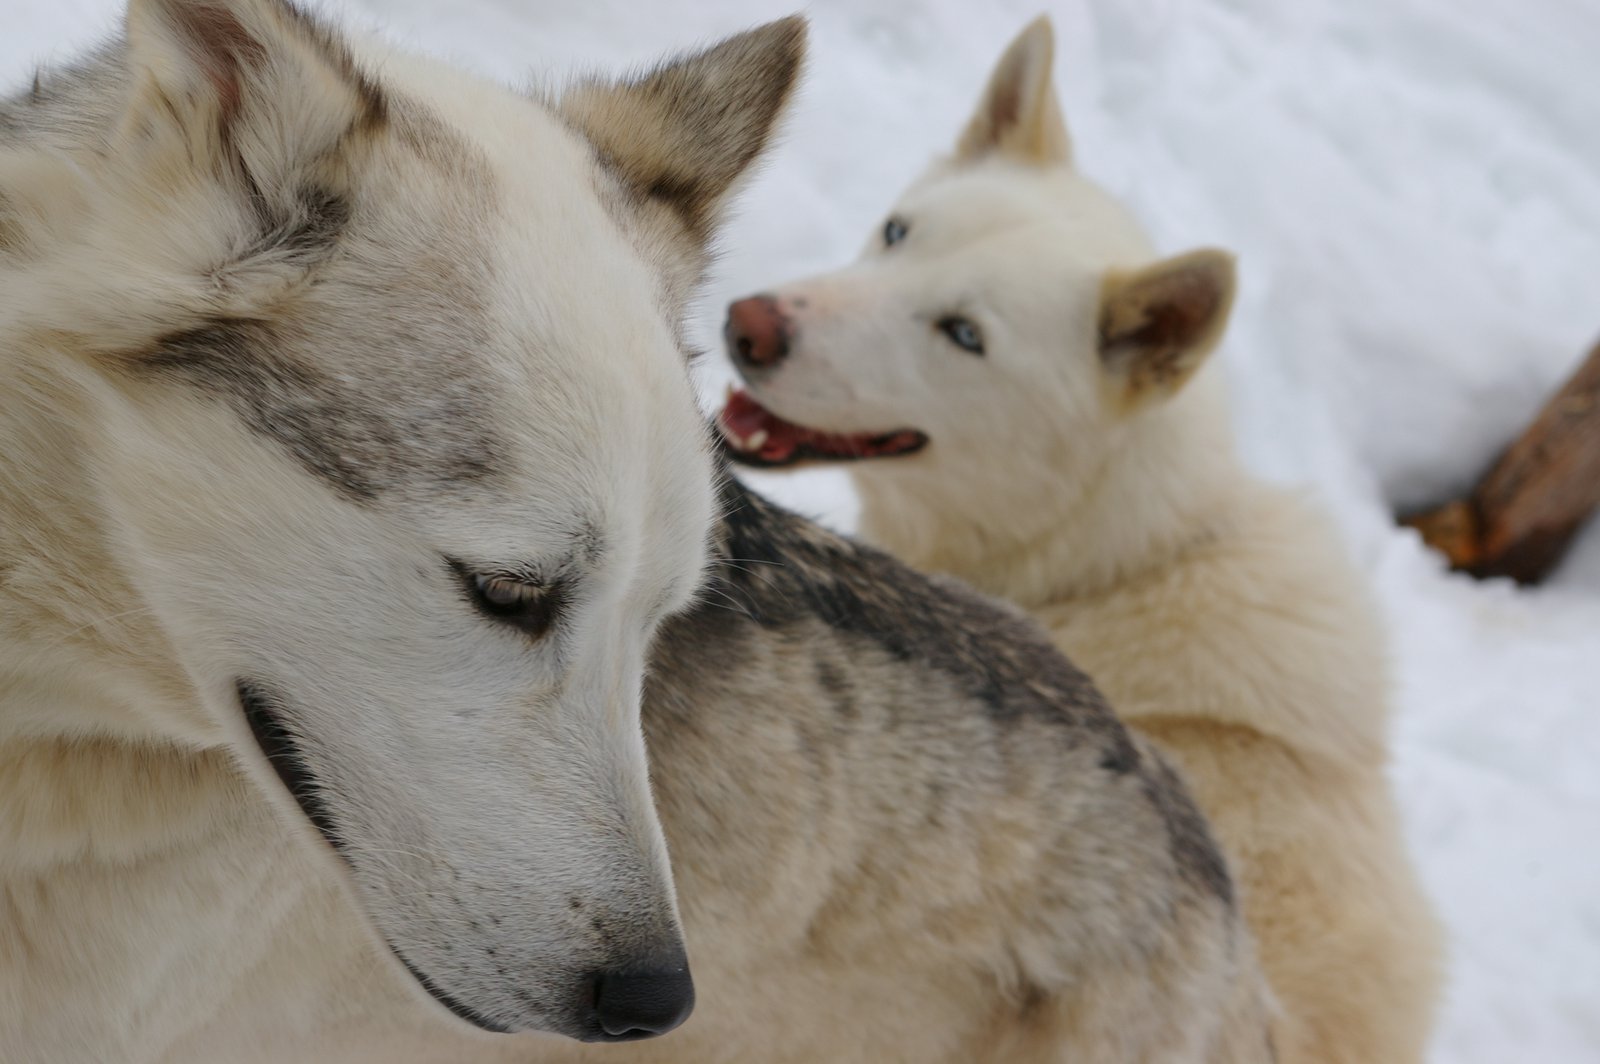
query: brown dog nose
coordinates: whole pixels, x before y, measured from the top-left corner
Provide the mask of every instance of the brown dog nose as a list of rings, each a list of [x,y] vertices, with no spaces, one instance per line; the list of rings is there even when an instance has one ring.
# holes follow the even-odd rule
[[[770,368],[782,361],[789,351],[790,324],[775,298],[764,294],[741,299],[730,305],[724,332],[725,343],[731,356],[743,364],[758,368]]]

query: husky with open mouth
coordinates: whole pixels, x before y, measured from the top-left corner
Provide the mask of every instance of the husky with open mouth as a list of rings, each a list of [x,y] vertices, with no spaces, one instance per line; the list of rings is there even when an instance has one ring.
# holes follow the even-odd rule
[[[937,162],[902,195],[852,266],[734,303],[728,319],[727,345],[748,390],[732,394],[720,418],[727,453],[759,468],[845,459],[862,499],[862,535],[922,569],[955,575],[1028,608],[1104,689],[1121,716],[1176,758],[1229,853],[1269,983],[1283,1009],[1273,1031],[1282,1062],[1399,1063],[1423,1059],[1439,981],[1439,930],[1407,855],[1386,768],[1387,674],[1379,621],[1327,520],[1299,498],[1251,478],[1235,458],[1221,375],[1205,367],[1229,317],[1235,282],[1232,256],[1209,248],[1160,259],[1128,210],[1078,171],[1051,82],[1052,30],[1038,20],[1003,55],[952,155]]]
[[[708,440],[685,373],[678,320],[729,189],[760,150],[791,90],[804,46],[800,20],[779,21],[625,83],[582,82],[557,98],[531,98],[340,33],[280,0],[131,0],[122,38],[0,103],[0,1057],[17,1062],[340,1060],[359,1051],[391,1060],[527,1059],[530,1042],[500,1032],[547,1032],[596,1041],[632,1040],[672,1030],[695,1003],[674,890],[647,776],[638,705],[646,650],[659,622],[691,601],[704,574],[714,501]]]

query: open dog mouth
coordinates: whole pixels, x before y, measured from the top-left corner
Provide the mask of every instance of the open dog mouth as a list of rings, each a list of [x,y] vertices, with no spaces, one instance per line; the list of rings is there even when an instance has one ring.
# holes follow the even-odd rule
[[[808,460],[829,461],[847,461],[908,455],[921,450],[930,441],[926,434],[910,428],[880,433],[838,433],[808,428],[783,419],[760,404],[744,390],[730,388],[725,405],[718,417],[717,424],[725,452],[734,461],[754,467],[784,467]]]

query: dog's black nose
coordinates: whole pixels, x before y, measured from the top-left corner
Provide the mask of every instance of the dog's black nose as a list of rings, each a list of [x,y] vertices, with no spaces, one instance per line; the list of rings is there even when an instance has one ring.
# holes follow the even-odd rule
[[[686,960],[675,964],[651,969],[635,969],[600,972],[595,978],[595,1010],[602,1041],[630,1041],[664,1034],[682,1024],[694,1009],[695,993],[692,979]]]
[[[776,299],[769,295],[758,295],[738,300],[730,305],[724,332],[725,343],[731,356],[745,365],[760,368],[770,368],[782,361],[788,354],[791,331],[790,323]]]

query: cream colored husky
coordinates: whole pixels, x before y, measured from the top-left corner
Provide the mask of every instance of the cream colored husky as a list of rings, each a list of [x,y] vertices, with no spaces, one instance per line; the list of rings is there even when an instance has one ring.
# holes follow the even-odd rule
[[[1122,716],[1179,760],[1231,857],[1261,957],[1282,1010],[1274,1038],[1282,1061],[1396,1064],[1423,1059],[1439,978],[1439,930],[1406,855],[1386,772],[1387,675],[1378,623],[1358,575],[1308,503],[1250,478],[1235,459],[1220,375],[1201,368],[1223,331],[1235,290],[1232,258],[1212,249],[1160,260],[1128,211],[1077,172],[1051,83],[1052,31],[1042,18],[1026,29],[1001,60],[953,155],[937,163],[905,193],[855,265],[734,304],[727,339],[749,391],[733,395],[721,419],[730,454],[751,465],[784,466],[804,459],[849,460],[862,497],[862,533],[922,568],[954,574],[1029,608],[1105,690]]]
[[[692,598],[707,561],[713,501],[709,450],[684,369],[677,319],[727,190],[760,149],[797,73],[804,33],[798,19],[773,24],[624,84],[583,83],[558,100],[530,99],[424,61],[357,46],[280,0],[131,0],[124,38],[0,103],[0,1056],[7,1064],[524,1059],[542,1042],[483,1033],[539,1031],[613,1042],[669,1031],[694,1004],[676,901],[646,772],[639,706],[644,655],[657,623]]]

